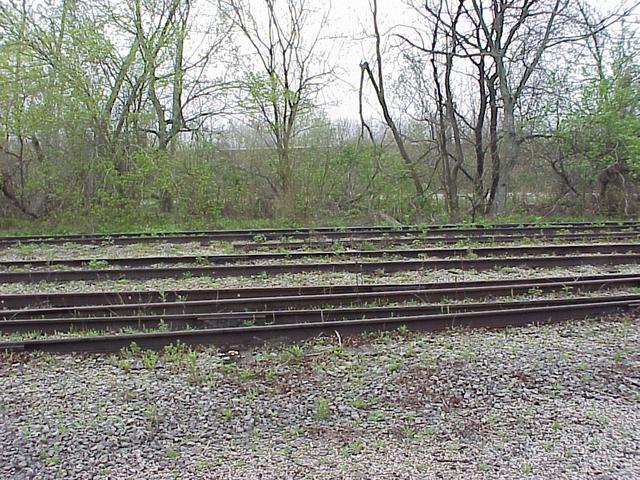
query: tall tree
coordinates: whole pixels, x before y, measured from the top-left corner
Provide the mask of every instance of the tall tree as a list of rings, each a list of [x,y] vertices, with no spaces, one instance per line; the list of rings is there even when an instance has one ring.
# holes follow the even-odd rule
[[[385,88],[384,68],[382,50],[382,36],[380,30],[378,16],[378,5],[377,0],[370,0],[373,29],[374,51],[374,55],[375,61],[372,62],[363,60],[360,65],[361,69],[360,90],[361,98],[365,78],[368,80],[374,90],[377,102],[381,110],[385,125],[389,128],[408,172],[412,180],[417,195],[420,199],[424,198],[425,192],[423,181],[418,172],[417,162],[411,155],[406,145],[404,136],[396,120],[394,119]]]
[[[265,125],[277,154],[276,171],[278,182],[274,184],[283,208],[288,215],[295,215],[296,191],[294,172],[296,163],[293,153],[294,142],[302,127],[301,119],[312,112],[319,93],[325,86],[331,71],[327,66],[319,45],[328,10],[324,10],[318,15],[307,0],[263,0],[249,4],[246,0],[222,0],[223,9],[228,17],[243,36],[252,52],[244,71],[244,78],[237,83],[242,93],[242,106],[246,109],[243,113]]]

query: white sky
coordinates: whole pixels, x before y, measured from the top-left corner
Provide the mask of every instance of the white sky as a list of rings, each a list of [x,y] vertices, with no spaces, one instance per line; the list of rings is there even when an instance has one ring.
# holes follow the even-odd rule
[[[349,119],[358,121],[358,87],[360,76],[360,62],[364,59],[371,61],[373,54],[373,40],[366,35],[373,31],[369,0],[308,0],[308,6],[321,10],[328,7],[329,13],[326,24],[322,26],[323,36],[328,37],[322,42],[321,50],[327,52],[328,64],[334,67],[334,76],[323,91],[320,106],[332,119]],[[410,25],[416,22],[416,12],[406,4],[409,0],[378,0],[378,16],[381,32],[386,33],[393,27],[399,25]],[[215,5],[216,0],[197,0],[200,7],[197,22],[205,24],[212,22],[217,14],[216,9],[209,6]],[[623,5],[629,5],[637,0],[586,0],[596,9],[604,13],[618,8]],[[379,117],[379,108],[369,89],[365,98],[365,117]],[[238,33],[236,37],[239,53],[246,58],[252,51],[249,43]],[[250,6],[256,5],[250,12],[261,20],[264,0],[246,0]],[[305,32],[312,37],[317,32],[322,12],[319,11]],[[385,76],[392,76],[396,74],[393,56],[388,55],[385,61]],[[213,62],[212,67],[214,73],[226,68],[223,62]],[[199,48],[193,42],[189,47],[195,51]],[[396,102],[392,102],[394,110],[401,107]],[[388,82],[387,88],[390,94],[393,86]],[[285,5],[287,0],[280,0]]]
[[[337,77],[325,92],[324,108],[332,118],[358,118],[358,86],[360,75],[359,61],[371,58],[373,45],[370,39],[365,39],[365,32],[372,32],[369,0],[332,0],[329,20],[328,30],[343,38],[333,46]],[[406,4],[405,0],[378,0],[379,18],[382,33],[397,24],[410,24],[415,14]],[[601,11],[606,12],[629,3],[629,1],[617,0],[588,0],[593,7]],[[366,111],[370,114],[377,112],[376,106],[370,102]],[[386,74],[392,74],[393,65],[389,64]]]

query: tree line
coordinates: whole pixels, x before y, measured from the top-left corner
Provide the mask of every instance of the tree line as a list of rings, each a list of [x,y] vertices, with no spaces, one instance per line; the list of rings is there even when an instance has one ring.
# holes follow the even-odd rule
[[[213,220],[223,216],[241,218],[264,217],[303,221],[329,215],[364,215],[379,220],[459,220],[493,216],[524,209],[547,214],[605,212],[631,214],[637,211],[640,164],[640,98],[636,4],[625,3],[610,13],[593,8],[584,0],[405,0],[400,13],[388,18],[388,2],[370,0],[358,15],[364,32],[347,40],[331,21],[331,5],[320,0],[53,0],[49,2],[0,0],[0,217],[73,219],[80,210],[98,221],[121,218],[189,217]],[[325,97],[340,84],[352,84],[360,106],[347,120],[328,115]],[[363,53],[352,70],[341,69],[336,58],[345,44],[357,45]]]

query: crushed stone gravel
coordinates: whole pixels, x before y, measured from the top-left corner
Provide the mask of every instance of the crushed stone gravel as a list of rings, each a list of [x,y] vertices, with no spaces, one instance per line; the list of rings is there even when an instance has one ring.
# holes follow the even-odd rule
[[[76,292],[127,291],[135,290],[150,291],[167,291],[181,289],[189,289],[290,286],[389,283],[427,283],[526,278],[545,278],[553,276],[568,276],[597,275],[613,273],[640,273],[640,265],[631,264],[604,266],[587,265],[571,267],[535,268],[505,267],[481,271],[456,269],[411,271],[395,273],[376,273],[368,274],[345,272],[317,272],[289,273],[274,275],[257,275],[249,277],[228,277],[224,278],[204,277],[195,277],[175,279],[168,278],[144,280],[132,280],[126,279],[114,280],[23,283],[10,283],[0,284],[0,294],[29,294],[49,292],[71,293]]]
[[[640,322],[635,317],[493,331],[457,330],[431,334],[394,333],[345,339],[325,338],[299,346],[264,348],[240,354],[209,349],[193,352],[177,348],[157,357],[147,352],[127,352],[114,356],[3,355],[0,359],[0,478],[149,479],[460,479],[640,479]]]

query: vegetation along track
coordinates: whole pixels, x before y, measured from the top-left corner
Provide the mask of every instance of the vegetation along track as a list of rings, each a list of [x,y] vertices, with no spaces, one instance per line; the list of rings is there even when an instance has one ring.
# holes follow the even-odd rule
[[[306,339],[320,334],[337,336],[394,329],[402,325],[411,330],[432,330],[455,326],[496,327],[567,320],[635,311],[640,303],[640,274],[616,274],[575,277],[530,278],[444,283],[390,284],[189,290],[166,292],[41,293],[34,295],[0,295],[0,332],[5,336],[0,351],[100,352],[117,351],[135,341],[139,347],[157,349],[178,341],[188,344],[213,344],[227,348],[242,348],[267,342]],[[0,260],[0,282],[173,278],[196,276],[222,277],[305,272],[395,272],[429,269],[466,269],[481,270],[504,267],[567,267],[585,265],[639,264],[640,243],[605,243],[487,246],[472,243],[497,238],[507,241],[507,232],[519,238],[583,236],[597,240],[636,238],[638,223],[598,225],[591,224],[542,226],[447,227],[433,228],[433,238],[468,240],[469,246],[400,249],[268,252],[197,256],[165,256],[110,258],[67,258],[44,260]],[[347,235],[375,234],[382,244],[390,236],[405,241],[408,229],[348,228]],[[293,238],[311,239],[312,231],[289,230]],[[320,232],[341,240],[346,232],[327,228]],[[281,238],[283,230],[251,234]],[[534,298],[544,293],[556,293],[565,298]],[[117,238],[142,241],[143,236],[126,235]],[[83,240],[104,241],[105,237],[90,236]],[[214,234],[250,235],[246,231]],[[279,245],[292,244],[288,235]],[[333,241],[323,236],[325,246]]]
[[[363,304],[418,301],[425,302],[521,295],[533,292],[544,293],[559,291],[575,293],[582,292],[596,292],[606,289],[640,288],[640,274],[623,274],[618,275],[601,275],[576,278],[560,277],[545,279],[498,280],[445,283],[393,285],[363,285],[321,287],[279,288],[250,289],[255,291],[235,296],[236,289],[204,290],[191,292],[194,296],[184,297],[168,295],[161,299],[157,298],[157,292],[140,292],[131,294],[130,298],[145,298],[139,302],[81,304],[67,303],[61,306],[21,308],[0,310],[2,320],[61,317],[78,317],[102,315],[130,315],[155,313],[161,315],[180,313],[238,312],[250,310],[264,310],[280,308],[296,308],[326,306],[359,305]],[[20,303],[25,303],[31,296],[24,296]],[[112,294],[104,299],[115,300]],[[90,298],[100,298],[95,294],[91,294]],[[86,301],[86,297],[80,297],[81,302]]]
[[[472,269],[477,271],[503,267],[518,267],[535,268],[564,267],[588,265],[600,266],[605,265],[635,264],[640,263],[640,254],[634,253],[568,256],[536,256],[514,257],[466,258],[376,261],[366,262],[357,261],[310,263],[293,263],[250,265],[197,266],[158,268],[123,268],[88,270],[50,270],[10,272],[0,272],[0,283],[22,282],[27,283],[46,281],[100,280],[125,279],[186,278],[197,276],[206,276],[218,278],[237,276],[268,275],[316,271],[317,272],[387,273],[409,271],[447,269]]]
[[[382,234],[397,236],[411,234],[447,237],[463,235],[474,236],[483,236],[489,234],[537,234],[541,235],[562,233],[631,232],[638,231],[640,224],[636,222],[606,222],[598,223],[579,222],[575,223],[556,223],[544,225],[530,224],[462,225],[437,225],[380,227],[318,228],[231,230],[197,231],[152,234],[142,233],[90,234],[39,236],[22,236],[0,237],[0,247],[31,243],[54,244],[74,243],[81,244],[121,244],[167,242],[178,243],[224,241],[276,240],[284,237],[291,239],[326,238],[342,238],[350,236],[367,237],[378,237]]]
[[[157,265],[195,264],[206,265],[226,265],[235,263],[322,258],[376,258],[380,257],[413,258],[445,258],[465,256],[486,257],[501,255],[556,255],[587,254],[640,253],[640,243],[619,243],[615,244],[595,243],[591,244],[530,245],[522,246],[478,247],[419,248],[409,249],[361,250],[329,252],[319,251],[289,252],[186,256],[156,256],[113,258],[56,259],[40,260],[0,260],[0,268],[32,268],[57,266],[76,267],[90,267],[94,265],[128,267],[141,267]]]
[[[348,299],[344,296],[326,300],[322,305],[318,300],[313,308],[301,309],[290,309],[294,304],[307,302],[307,306],[314,301],[309,298],[299,302],[280,303],[276,306],[289,308],[278,310],[229,311],[219,312],[220,308],[249,307],[252,303],[230,305],[226,303],[219,304],[205,303],[183,305],[183,310],[192,310],[192,313],[168,313],[144,315],[144,308],[133,315],[113,315],[101,317],[26,318],[0,321],[0,333],[6,334],[19,333],[75,333],[88,330],[95,331],[117,331],[121,329],[157,329],[168,330],[234,327],[253,325],[274,325],[359,319],[412,316],[474,311],[561,306],[577,304],[621,302],[640,303],[640,294],[611,294],[598,296],[513,301],[470,303],[413,303],[401,305],[379,306],[369,304],[345,307],[332,307],[333,303],[340,305]],[[423,292],[411,292],[405,295],[392,295],[406,301],[419,302],[426,296]],[[482,298],[484,291],[469,291],[467,299]],[[383,294],[373,297],[369,295],[368,300],[389,300]],[[351,305],[362,302],[366,297],[359,297],[359,302],[353,301]],[[582,291],[589,291],[590,286],[586,286]],[[513,292],[523,290],[514,287]],[[640,276],[635,283],[640,285]]]
[[[260,242],[233,242],[234,250],[243,251],[277,249],[295,250],[311,248],[337,249],[342,248],[358,248],[376,246],[413,245],[467,244],[470,240],[469,235],[444,237],[419,235],[411,236],[388,236],[363,238],[355,236],[331,239],[313,238],[291,241],[285,240]],[[557,241],[561,242],[576,241],[604,241],[635,240],[639,238],[640,232],[634,231],[587,233],[577,233],[573,234],[561,233],[541,234],[537,233],[500,235],[484,235],[472,236],[473,244],[486,243],[502,244],[517,241]]]
[[[601,292],[606,289],[637,288],[640,284],[640,275],[604,275],[580,278],[560,277],[551,279],[474,281],[451,284],[426,284],[424,289],[406,289],[417,285],[334,286],[342,292],[317,293],[313,290],[328,287],[303,287],[302,294],[290,295],[292,289],[256,289],[257,297],[112,305],[92,305],[44,309],[26,309],[2,312],[5,320],[0,321],[0,331],[5,334],[20,332],[81,332],[84,328],[95,331],[89,336],[10,341],[0,342],[0,350],[65,352],[74,351],[99,352],[116,351],[134,342],[142,348],[158,348],[179,341],[189,344],[211,343],[224,347],[240,348],[271,341],[305,339],[319,334],[342,335],[392,329],[404,324],[408,329],[431,330],[455,326],[494,327],[599,316],[628,311],[640,305],[640,294],[608,295],[553,299],[450,304],[412,304],[381,306],[375,302],[432,302],[447,299],[485,299],[493,297],[539,294],[555,291],[576,293]],[[100,330],[159,328],[169,331],[107,335],[95,335]],[[107,317],[78,316],[105,313]],[[232,297],[234,289],[228,289],[225,296]],[[368,287],[366,292],[356,290]]]
[[[464,281],[427,283],[396,283],[341,285],[309,285],[290,287],[262,287],[222,288],[158,291],[125,291],[20,294],[0,295],[0,313],[5,319],[12,318],[16,315],[35,315],[32,310],[39,309],[38,316],[44,315],[50,310],[56,312],[71,311],[80,306],[102,309],[106,312],[113,308],[129,306],[133,311],[157,302],[165,309],[173,303],[200,301],[234,300],[239,302],[259,299],[276,300],[282,297],[289,297],[297,299],[313,298],[330,299],[330,295],[356,294],[353,298],[366,298],[366,294],[375,294],[383,291],[388,296],[395,292],[408,292],[424,291],[424,301],[433,301],[444,298],[459,299],[473,292],[480,292],[485,296],[515,294],[535,288],[545,291],[564,289],[571,291],[590,291],[608,288],[640,287],[638,283],[640,274],[621,273],[602,275],[556,276],[557,277]]]
[[[370,332],[394,330],[402,326],[408,330],[436,330],[451,327],[483,327],[490,328],[552,322],[615,314],[637,308],[638,301],[630,299],[596,303],[583,303],[579,301],[566,305],[552,305],[507,309],[498,309],[439,314],[346,320],[240,327],[233,327],[148,333],[56,338],[0,342],[0,351],[91,352],[113,352],[130,346],[133,341],[141,349],[160,349],[167,345],[179,342],[192,345],[211,344],[225,348],[245,348],[270,342],[299,341],[322,335],[336,335],[340,337]]]

